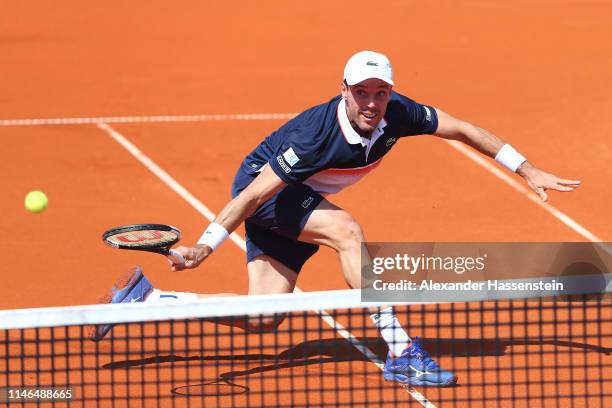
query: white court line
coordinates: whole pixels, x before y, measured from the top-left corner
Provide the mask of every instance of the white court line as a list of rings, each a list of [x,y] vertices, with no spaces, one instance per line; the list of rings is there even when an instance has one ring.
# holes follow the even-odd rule
[[[211,211],[185,188],[173,178],[125,137],[106,123],[97,123],[98,128],[104,131],[123,147],[142,164],[199,212],[203,216],[210,221],[214,220],[215,214]],[[367,358],[376,365],[379,369],[383,370],[384,365],[375,354],[324,310],[316,310],[324,322],[337,331],[337,333],[348,341]],[[401,385],[413,398],[423,406],[427,408],[437,408],[427,398],[411,386]],[[246,242],[237,233],[233,232],[230,237],[234,243],[244,251],[246,251]],[[295,291],[302,292],[300,288],[296,286]]]
[[[503,170],[493,164],[471,148],[458,141],[444,140],[452,147],[500,179],[514,189],[542,208],[554,217],[574,231],[591,242],[602,242],[603,240],[598,237],[583,226],[574,220],[569,216],[552,205],[546,202],[541,201],[538,195],[527,188],[524,184],[520,183]]]
[[[0,126],[28,126],[51,125],[71,125],[92,124],[103,125],[109,123],[148,123],[173,122],[233,121],[272,120],[284,120],[294,118],[296,113],[248,113],[246,114],[220,114],[198,115],[164,115],[93,117],[67,118],[6,119],[0,121]],[[506,173],[489,162],[483,157],[460,142],[445,140],[452,147],[490,172],[543,209],[571,229],[591,242],[602,242],[603,240],[567,215],[552,205],[541,201],[538,196],[531,192],[523,184],[519,183]]]
[[[282,120],[291,119],[297,115],[294,113],[248,113],[246,114],[219,114],[197,115],[165,115],[143,116],[125,116],[103,117],[60,118],[11,119],[6,119],[0,120],[0,126],[29,126],[52,125],[72,125],[93,124],[116,123],[148,123],[171,122],[192,122],[215,121],[242,121],[265,120]]]
[[[178,182],[122,135],[105,123],[99,123],[96,125],[107,133],[155,175],[206,218],[211,221],[215,218],[215,214]],[[243,250],[246,251],[246,246],[245,241],[235,232],[230,235],[230,239]]]

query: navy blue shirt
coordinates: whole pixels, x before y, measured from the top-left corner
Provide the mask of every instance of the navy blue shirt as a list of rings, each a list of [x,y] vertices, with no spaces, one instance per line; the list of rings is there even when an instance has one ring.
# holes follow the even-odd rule
[[[391,92],[391,96],[384,119],[379,123],[369,139],[361,137],[351,126],[346,113],[345,102],[339,95],[328,102],[309,109],[299,115],[271,134],[246,157],[241,166],[241,170],[249,174],[260,172],[266,164],[284,181],[289,184],[305,183],[322,194],[335,193],[359,180],[379,165],[383,156],[389,152],[400,137],[434,133],[439,125],[435,109],[430,106],[420,104],[396,92]]]

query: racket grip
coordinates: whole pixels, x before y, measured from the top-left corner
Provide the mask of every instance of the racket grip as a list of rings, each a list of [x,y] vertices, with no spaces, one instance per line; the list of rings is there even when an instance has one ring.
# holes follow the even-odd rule
[[[185,260],[183,256],[181,254],[174,250],[170,249],[168,252],[167,256],[172,259],[172,261],[176,264],[183,265],[184,267],[185,261]]]

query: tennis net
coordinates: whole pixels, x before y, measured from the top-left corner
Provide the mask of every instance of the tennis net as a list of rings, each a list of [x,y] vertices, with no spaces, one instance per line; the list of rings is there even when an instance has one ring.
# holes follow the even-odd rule
[[[394,305],[397,316],[411,336],[420,336],[423,345],[442,367],[458,374],[458,386],[443,388],[411,387],[383,380],[382,371],[388,348],[371,322],[370,314],[358,291],[333,291],[279,295],[209,299],[193,303],[96,305],[88,306],[0,311],[0,403],[11,406],[132,407],[262,407],[396,406],[463,407],[612,406],[612,302],[609,295],[568,299],[530,299]],[[275,331],[252,333],[223,324],[246,315],[279,318],[288,315]],[[102,341],[94,342],[87,338],[91,323],[119,323]]]

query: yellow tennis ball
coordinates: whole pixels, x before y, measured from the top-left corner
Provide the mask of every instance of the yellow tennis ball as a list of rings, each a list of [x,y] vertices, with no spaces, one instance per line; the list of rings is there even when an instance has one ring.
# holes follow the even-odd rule
[[[33,213],[39,213],[43,211],[47,208],[48,204],[48,198],[43,192],[39,191],[31,191],[26,195],[25,200],[25,208],[29,211]]]

